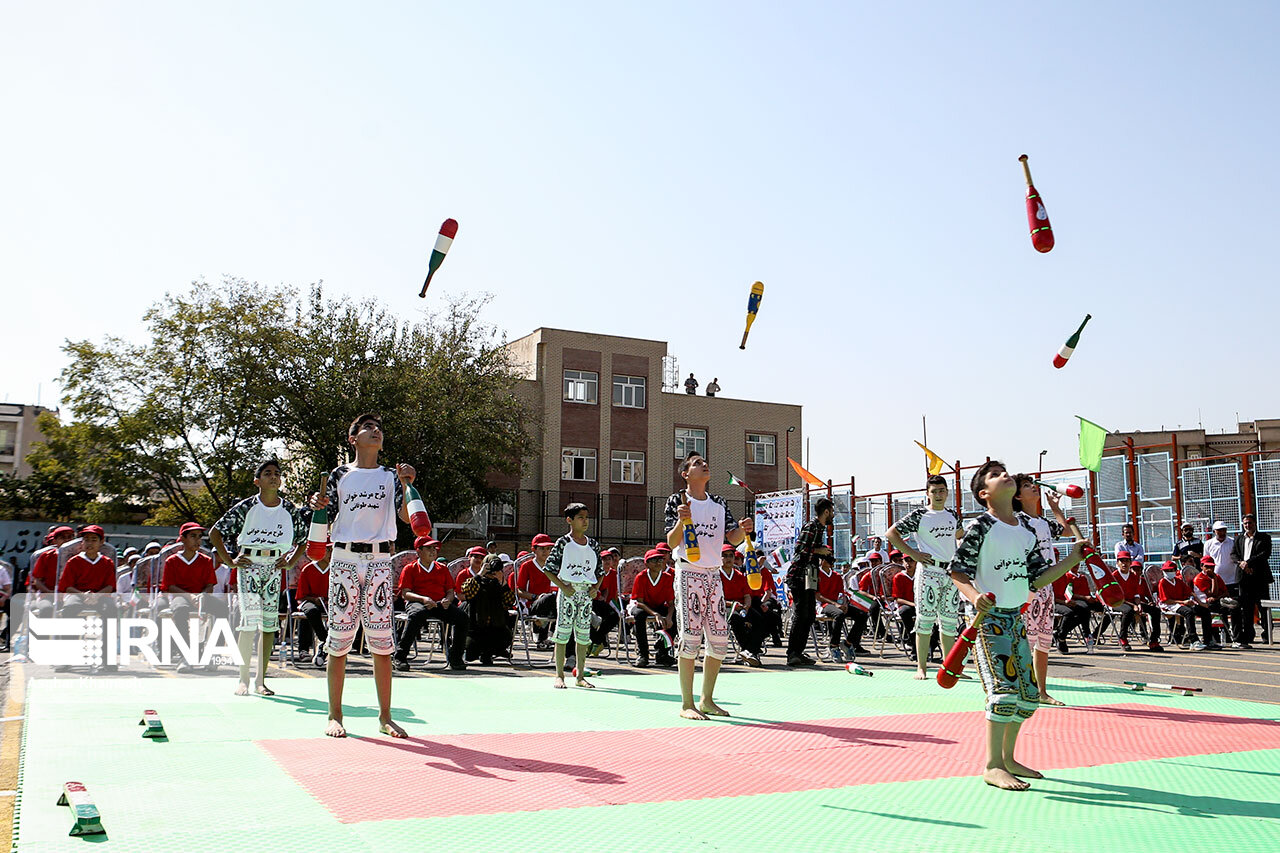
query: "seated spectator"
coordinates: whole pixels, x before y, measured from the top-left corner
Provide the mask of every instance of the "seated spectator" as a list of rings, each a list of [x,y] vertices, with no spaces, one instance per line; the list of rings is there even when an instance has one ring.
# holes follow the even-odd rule
[[[464,656],[467,638],[467,616],[458,605],[452,577],[447,567],[437,560],[440,542],[428,536],[420,536],[414,542],[418,558],[404,566],[397,581],[396,595],[404,604],[406,622],[400,635],[394,659],[394,665],[398,671],[410,671],[409,654],[419,638],[422,628],[428,620],[436,620],[452,628],[447,658],[450,669],[458,671],[465,670]]]
[[[1181,618],[1181,631],[1175,627],[1172,640],[1187,649],[1189,643],[1196,651],[1206,648],[1197,638],[1191,588],[1178,574],[1176,565],[1171,561],[1166,561],[1162,566],[1162,577],[1158,586],[1161,613]]]
[[[295,596],[298,611],[304,618],[299,628],[299,648],[305,652],[315,648],[312,664],[318,668],[324,668],[326,664],[325,644],[327,640],[326,617],[329,580],[328,571],[304,556],[301,566]]]
[[[763,646],[763,637],[770,636],[773,648],[782,648],[783,608],[777,596],[777,587],[775,575],[772,566],[762,564],[762,585],[760,590],[750,590],[752,598],[748,619],[754,625],[761,638],[759,645]]]
[[[1159,609],[1149,599],[1149,593],[1144,582],[1141,571],[1137,570],[1128,556],[1117,557],[1115,576],[1117,581],[1124,593],[1125,600],[1112,609],[1121,614],[1120,635],[1120,646],[1123,651],[1130,651],[1128,636],[1139,610],[1147,615],[1150,628],[1149,651],[1164,651],[1159,642],[1161,621]]]
[[[621,604],[619,600],[619,565],[620,551],[615,547],[609,547],[601,551],[602,576],[598,585],[597,594],[592,603],[594,617],[591,633],[591,646],[589,654],[593,656],[598,655],[607,644],[609,635],[619,622]]]
[[[645,571],[638,574],[633,585],[628,613],[634,620],[634,629],[638,652],[637,668],[650,666],[649,653],[648,623],[651,619],[658,630],[669,632],[674,631],[674,574],[665,570],[663,554],[656,549],[652,549],[645,554]],[[660,650],[656,658],[657,665],[665,667],[675,666],[671,645]]]
[[[741,554],[734,546],[726,544],[721,547],[722,565],[720,571],[720,580],[724,597],[729,626],[738,648],[737,663],[749,666],[760,666],[758,643],[753,626],[746,620],[751,598],[746,576],[738,569],[736,557]]]
[[[78,616],[85,612],[95,612],[104,619],[116,617],[117,605],[113,596],[116,586],[115,562],[101,552],[106,535],[99,525],[88,525],[80,530],[80,537],[84,546],[83,552],[72,556],[67,560],[58,581],[57,589],[62,595],[60,615],[65,617]],[[107,671],[115,671],[115,665],[107,665],[106,633],[104,630],[101,663]]]
[[[212,592],[217,581],[213,558],[199,550],[205,528],[192,521],[181,526],[179,539],[183,547],[182,551],[172,554],[165,559],[161,572],[160,597],[157,610],[169,610],[172,621],[181,629],[188,627],[193,610],[198,614],[202,607],[217,612],[205,594]],[[188,659],[178,667],[178,673],[191,673],[195,662]],[[226,615],[224,606],[220,615]]]
[[[11,618],[9,605],[12,597],[14,584],[13,578],[15,573],[14,567],[6,561],[0,559],[0,613],[5,616],[3,627],[0,631],[0,638],[5,652],[9,651],[10,643],[10,628]]]
[[[458,598],[464,601],[463,608],[466,609],[465,598],[462,594],[462,589],[467,579],[479,573],[485,557],[489,556],[488,552],[480,546],[474,546],[466,552],[468,563],[462,567],[454,578],[455,592]],[[514,590],[514,581],[511,586]]]
[[[531,542],[533,558],[522,563],[518,571],[515,583],[515,593],[527,613],[533,617],[538,649],[544,651],[554,648],[547,638],[557,613],[557,591],[543,569],[555,541],[546,533],[538,533]]]
[[[28,592],[32,597],[29,607],[30,612],[38,618],[49,618],[53,616],[53,598],[58,582],[59,548],[75,539],[75,531],[69,526],[59,526],[46,535],[50,545],[39,550],[36,554],[29,569],[28,580]]]
[[[1213,557],[1206,555],[1200,559],[1201,571],[1194,577],[1192,594],[1193,600],[1192,608],[1200,622],[1204,646],[1209,649],[1221,649],[1219,629],[1224,621],[1224,616],[1230,609],[1226,603],[1235,604],[1234,600],[1228,598],[1227,586],[1216,573],[1216,562]]]
[[[895,549],[889,554],[893,564],[900,564],[901,568],[891,577],[890,594],[902,622],[909,656],[914,661],[918,658],[913,641],[916,612],[914,604],[914,577],[915,562],[908,557],[905,562],[898,563],[903,560],[903,555]]]
[[[501,556],[485,554],[478,571],[463,583],[462,596],[467,603],[469,626],[465,657],[469,661],[479,658],[482,665],[492,665],[494,657],[510,658],[510,651],[513,635],[509,612],[516,604],[516,595],[503,580],[504,566]]]
[[[873,597],[869,610],[865,611],[858,608],[851,608],[848,621],[849,628],[846,640],[848,645],[855,654],[868,654],[861,641],[868,623],[876,626],[877,637],[884,632],[880,620],[881,606],[879,600],[874,598],[873,573],[869,567],[879,565],[878,557],[874,563],[869,560],[865,561],[867,570],[863,571],[857,581],[857,586],[859,590]]]
[[[818,610],[828,621],[829,646],[833,660],[843,663],[846,652],[851,652],[844,638],[846,621],[850,609],[846,595],[843,577],[834,570],[834,558],[832,554],[819,555],[818,587],[816,593]]]
[[[1091,625],[1093,613],[1104,613],[1104,606],[1094,598],[1087,566],[1083,565],[1069,573],[1068,606],[1076,613],[1076,617],[1084,634],[1086,650],[1092,651],[1095,642],[1093,629]],[[1104,614],[1099,629],[1099,633],[1110,625],[1110,618]],[[1060,641],[1060,652],[1062,646]]]

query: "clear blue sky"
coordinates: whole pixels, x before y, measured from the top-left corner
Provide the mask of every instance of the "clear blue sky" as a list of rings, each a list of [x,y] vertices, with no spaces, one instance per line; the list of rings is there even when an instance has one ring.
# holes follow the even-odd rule
[[[13,402],[54,402],[64,337],[139,336],[141,312],[166,290],[227,274],[375,296],[406,316],[461,292],[492,292],[487,318],[514,339],[541,325],[666,339],[684,371],[719,380],[725,394],[804,404],[814,472],[840,480],[856,473],[862,492],[918,483],[920,415],[928,415],[930,444],[950,459],[997,455],[1024,469],[1046,448],[1049,468],[1075,463],[1075,412],[1114,429],[1233,425],[1235,420],[1280,416],[1274,382],[1280,302],[1274,289],[1277,4],[489,3],[6,3],[1,4],[0,273],[6,308],[0,394]],[[1029,246],[1018,157],[1027,152],[1059,242],[1047,256]],[[436,229],[448,215],[461,222],[457,241],[426,302],[416,298]],[[738,351],[748,286],[760,278],[768,288],[747,352]],[[1051,356],[1087,310],[1095,317],[1069,367],[1053,371]]]

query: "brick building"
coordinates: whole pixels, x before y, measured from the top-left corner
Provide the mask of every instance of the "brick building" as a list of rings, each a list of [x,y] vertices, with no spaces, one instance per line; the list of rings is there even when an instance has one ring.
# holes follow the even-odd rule
[[[44,436],[37,424],[37,416],[48,410],[40,406],[4,403],[0,405],[0,472],[20,478],[25,478],[31,474],[31,468],[26,459],[32,444],[44,441]]]
[[[713,468],[712,490],[729,499],[736,513],[744,508],[745,491],[727,483],[730,471],[762,493],[784,487],[787,446],[795,456],[803,442],[801,406],[662,391],[666,342],[609,335],[541,328],[507,346],[523,378],[517,392],[537,415],[539,454],[527,460],[521,477],[495,478],[491,484],[508,490],[508,499],[491,505],[488,524],[492,536],[517,540],[533,529],[560,530],[559,509],[573,499],[592,506],[600,536],[611,542],[651,542],[661,525],[664,500],[680,485],[679,462],[691,448],[706,454]]]

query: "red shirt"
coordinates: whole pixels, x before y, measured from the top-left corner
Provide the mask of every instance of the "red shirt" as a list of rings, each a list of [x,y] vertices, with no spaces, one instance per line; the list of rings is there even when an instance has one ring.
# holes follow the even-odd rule
[[[164,561],[161,584],[161,592],[170,593],[175,586],[188,593],[201,593],[209,585],[217,584],[216,575],[212,559],[206,554],[199,552],[189,564],[180,552],[171,555]]]
[[[1126,601],[1135,602],[1144,600],[1147,594],[1145,585],[1141,574],[1136,571],[1131,571],[1127,579],[1120,572],[1114,572],[1113,576],[1124,592]]]
[[[1224,582],[1216,573],[1211,577],[1201,570],[1194,579],[1194,585],[1208,597],[1219,598],[1226,596],[1228,591]]]
[[[302,569],[299,575],[296,596],[298,600],[317,595],[322,601],[327,601],[327,597],[329,582],[328,572],[323,572],[313,563],[308,563]]]
[[[419,560],[414,560],[403,568],[399,577],[396,592],[399,597],[406,591],[427,597],[438,602],[443,601],[447,593],[453,589],[453,578],[446,566],[438,561],[434,562],[430,569],[424,569]]]
[[[97,592],[106,587],[111,587],[111,592],[115,591],[116,568],[112,560],[100,553],[98,559],[92,562],[82,554],[73,555],[64,566],[58,586],[59,592],[67,592],[69,588],[73,587],[84,592]]]
[[[869,571],[864,573],[858,581],[858,589],[864,592],[872,593],[872,572]]]
[[[31,569],[30,578],[34,580],[38,579],[50,589],[54,589],[57,582],[58,553],[56,548],[50,548],[40,552],[37,556]],[[31,591],[36,592],[35,587],[31,586]]]
[[[840,596],[844,594],[845,590],[844,582],[840,573],[833,571],[829,574],[819,571],[818,576],[818,594],[824,598],[832,600],[838,600]]]
[[[652,583],[649,571],[647,569],[636,576],[631,594],[633,601],[640,601],[652,608],[661,605],[667,605],[672,603],[675,597],[674,588],[674,574],[668,570],[664,570],[660,575],[656,584]]]
[[[1073,577],[1072,573],[1068,572],[1060,577],[1052,583],[1053,594],[1055,602],[1065,603],[1068,599],[1067,588]]]
[[[726,604],[726,606],[731,606],[734,602],[741,603],[744,597],[749,596],[751,592],[745,574],[735,569],[727,578],[722,568],[720,572],[720,579]]]
[[[892,594],[895,599],[902,599],[914,602],[914,579],[902,570],[892,578]]]
[[[468,565],[464,566],[454,578],[454,589],[458,596],[461,597],[463,584],[473,575]]]
[[[1089,585],[1088,579],[1084,573],[1088,569],[1083,569],[1078,572],[1070,572],[1067,576],[1070,580],[1071,591],[1074,597],[1089,599],[1092,595]]]
[[[516,588],[521,591],[531,593],[536,596],[551,592],[553,588],[552,582],[542,570],[536,566],[534,560],[529,560],[520,566],[516,580]]]
[[[615,601],[618,597],[618,572],[616,568],[605,574],[599,583],[596,599],[603,601]]]
[[[1161,602],[1173,601],[1182,601],[1191,598],[1191,591],[1187,584],[1180,578],[1173,581],[1163,578],[1159,581],[1158,590],[1158,594]]]

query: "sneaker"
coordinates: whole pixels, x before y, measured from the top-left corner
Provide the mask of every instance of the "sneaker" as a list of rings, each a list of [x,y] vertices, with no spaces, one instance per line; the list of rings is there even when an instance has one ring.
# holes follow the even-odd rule
[[[1125,639],[1121,639],[1119,642],[1119,647],[1122,651],[1127,652],[1131,651],[1131,647],[1129,642]]]
[[[492,666],[494,661],[492,655],[481,655],[480,659],[481,665],[486,666]]]
[[[1085,641],[1085,648],[1086,654],[1090,654],[1094,653],[1096,647],[1096,643],[1092,637],[1088,637]]]
[[[1184,640],[1178,643],[1179,648],[1184,649],[1189,649],[1191,645],[1188,641]]]
[[[448,668],[453,671],[465,671],[467,668],[467,664],[461,660],[449,661]]]
[[[1231,642],[1231,649],[1244,649],[1245,647],[1243,643],[1237,642]]]
[[[831,649],[831,657],[834,662],[839,663],[844,663],[844,655],[840,648],[836,647],[836,648]]]
[[[814,666],[815,664],[814,660],[804,655],[796,657],[787,657],[787,666],[794,667],[807,667]]]
[[[1154,652],[1164,652],[1164,647],[1157,642],[1152,641],[1147,644],[1148,650]]]
[[[871,653],[861,645],[859,644],[852,647],[853,651],[858,655],[867,655]]]
[[[1196,651],[1201,651],[1207,649],[1206,644],[1198,641],[1191,644],[1191,650]]]
[[[761,667],[762,664],[758,656],[750,652],[745,653],[746,664],[750,667]]]
[[[396,671],[405,672],[410,671],[410,665],[407,659],[395,658],[393,664]]]
[[[650,660],[647,656],[641,655],[637,660],[635,664],[636,668],[646,668],[650,667]]]
[[[1059,653],[1064,655],[1069,654],[1069,650],[1068,645],[1064,638],[1058,641],[1058,649]]]
[[[327,657],[326,653],[318,650],[312,658],[312,665],[318,669],[325,668],[327,663]]]
[[[1239,648],[1243,650],[1253,650],[1254,646],[1250,643],[1242,642],[1238,644]]]

